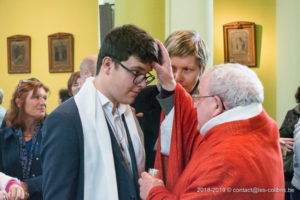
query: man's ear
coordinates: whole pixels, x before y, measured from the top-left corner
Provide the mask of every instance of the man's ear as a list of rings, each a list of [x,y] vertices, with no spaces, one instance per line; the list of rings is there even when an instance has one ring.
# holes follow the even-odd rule
[[[103,70],[105,74],[109,75],[110,74],[112,69],[113,69],[113,64],[114,64],[111,58],[107,56],[105,57],[104,57],[102,61],[102,65],[100,70]]]
[[[218,96],[214,96],[215,104],[215,109],[213,113],[213,117],[215,117],[219,115],[224,112],[223,103],[220,97]]]
[[[90,72],[86,67],[83,72],[83,76],[86,78],[90,76],[92,74]]]

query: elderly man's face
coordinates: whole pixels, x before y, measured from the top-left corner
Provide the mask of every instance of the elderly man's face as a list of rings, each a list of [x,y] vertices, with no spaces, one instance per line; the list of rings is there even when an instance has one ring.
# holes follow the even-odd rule
[[[200,130],[204,124],[215,116],[215,112],[218,105],[217,104],[216,98],[214,96],[210,96],[209,84],[211,75],[211,73],[208,73],[202,78],[198,87],[199,93],[199,97],[195,103],[195,107],[197,111],[198,127],[199,132]]]

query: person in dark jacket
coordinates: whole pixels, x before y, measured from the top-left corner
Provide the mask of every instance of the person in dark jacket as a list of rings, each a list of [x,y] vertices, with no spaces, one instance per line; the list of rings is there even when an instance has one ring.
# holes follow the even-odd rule
[[[43,129],[42,154],[41,152],[43,175],[43,200],[51,200],[55,199],[62,200],[106,200],[115,199],[124,200],[139,199],[138,176],[144,169],[145,159],[142,134],[135,118],[128,104],[132,103],[142,88],[154,80],[154,76],[150,73],[153,63],[159,62],[159,53],[157,43],[149,33],[133,25],[124,25],[113,29],[107,34],[102,43],[98,58],[96,77],[91,77],[86,80],[83,86],[76,95],[62,104],[47,117]]]
[[[208,59],[208,52],[204,41],[197,32],[188,30],[178,30],[169,35],[164,44],[170,56],[173,74],[175,81],[181,85],[187,92],[193,95],[198,93],[197,87],[199,83],[199,80],[205,69]],[[161,111],[161,107],[156,97],[159,93],[159,85],[151,85],[141,91],[132,105],[135,109],[137,113],[143,113],[143,117],[138,118],[145,137],[146,169],[153,168],[154,166],[156,151],[156,144],[159,133]]]
[[[68,91],[69,96],[71,97],[75,95],[80,89],[81,84],[80,79],[80,73],[78,70],[77,72],[73,72],[69,78],[68,81],[67,85]]]
[[[296,92],[295,97],[296,101],[298,104],[292,109],[288,111],[282,124],[282,125],[279,130],[280,132],[280,141],[281,149],[283,149],[286,154],[283,158],[284,167],[285,183],[286,191],[290,191],[291,187],[292,189],[291,183],[293,175],[293,152],[294,134],[293,134],[295,127],[295,125],[298,121],[300,117],[300,86],[299,86]],[[286,192],[285,196],[285,200],[289,200],[290,196],[289,192]]]
[[[42,171],[40,159],[40,145],[42,137],[41,130],[46,114],[46,107],[48,87],[42,83],[37,81],[26,79],[28,80],[21,80],[13,94],[9,108],[5,117],[6,126],[0,130],[0,171],[12,177],[16,177],[21,181],[21,185],[25,192],[25,193],[29,200],[38,200],[42,199]]]
[[[71,96],[69,94],[68,89],[63,88],[59,90],[59,96],[58,103],[59,105],[63,103],[64,101],[68,100]]]

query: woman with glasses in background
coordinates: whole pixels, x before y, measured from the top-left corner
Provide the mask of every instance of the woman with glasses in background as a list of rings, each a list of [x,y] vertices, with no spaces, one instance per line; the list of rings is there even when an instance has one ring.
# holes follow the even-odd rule
[[[77,72],[73,72],[68,80],[67,86],[68,88],[68,92],[70,97],[74,96],[80,89],[81,85],[80,78],[80,73],[78,70]]]
[[[40,157],[40,148],[42,136],[41,132],[43,123],[46,115],[46,111],[47,93],[49,90],[47,86],[35,79],[29,79],[27,80],[21,80],[13,94],[10,104],[10,106],[5,117],[6,127],[0,130],[0,171],[10,176],[16,177],[21,180],[21,185],[25,192],[26,197],[30,200],[42,199],[42,173]]]

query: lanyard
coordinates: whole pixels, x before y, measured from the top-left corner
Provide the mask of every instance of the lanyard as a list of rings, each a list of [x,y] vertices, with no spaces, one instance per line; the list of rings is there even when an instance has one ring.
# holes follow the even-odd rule
[[[109,124],[114,134],[120,150],[122,154],[126,165],[129,170],[130,168],[130,163],[127,155],[126,152],[125,148],[128,148],[128,142],[125,128],[124,127],[124,123],[123,125],[122,119],[118,111],[118,116],[120,120],[121,127],[121,131],[123,140],[123,143],[117,131],[117,129],[111,121],[109,117],[107,115],[105,111],[104,110],[105,117]]]

